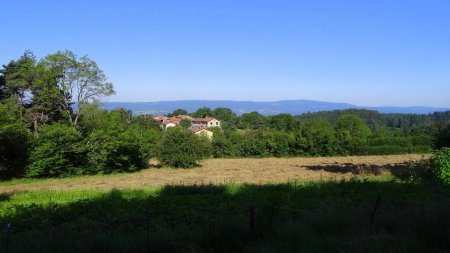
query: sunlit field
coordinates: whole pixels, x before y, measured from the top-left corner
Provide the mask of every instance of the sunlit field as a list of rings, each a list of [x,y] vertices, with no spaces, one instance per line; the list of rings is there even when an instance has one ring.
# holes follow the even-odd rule
[[[107,189],[140,188],[169,185],[203,185],[207,184],[220,185],[231,183],[244,183],[259,184],[293,182],[349,179],[353,177],[362,177],[380,176],[377,178],[408,177],[415,173],[420,173],[421,168],[414,164],[430,157],[426,155],[410,154],[409,155],[367,156],[294,158],[271,158],[257,159],[247,158],[225,159],[211,159],[203,161],[200,168],[188,169],[158,168],[153,164],[150,168],[134,173],[126,173],[107,175],[86,176],[58,179],[29,179],[11,180],[0,183],[0,192],[9,192],[32,191],[45,189],[50,190],[61,190],[90,188]]]

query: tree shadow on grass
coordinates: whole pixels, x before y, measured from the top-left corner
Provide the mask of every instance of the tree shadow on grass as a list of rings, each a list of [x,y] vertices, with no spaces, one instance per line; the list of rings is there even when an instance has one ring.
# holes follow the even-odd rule
[[[421,161],[417,162],[410,162],[390,164],[381,165],[365,164],[354,164],[350,163],[322,165],[302,166],[307,169],[315,171],[322,170],[329,172],[336,173],[351,173],[355,175],[379,175],[390,174],[402,180],[413,178],[422,179],[430,178],[432,173],[431,174],[431,169],[427,161]]]
[[[431,186],[422,182],[408,183],[357,181],[359,180],[300,184],[197,186],[165,186],[158,191],[140,190],[114,190],[89,197],[77,197],[68,192],[65,200],[43,201],[36,197],[34,201],[21,203],[7,202],[0,207],[0,225],[13,224],[16,228],[10,235],[10,252],[337,252],[379,252],[383,251],[398,252],[437,252],[450,249],[450,211],[447,205],[450,195],[447,185],[440,188],[440,202],[436,203],[435,192]],[[377,210],[373,211],[374,202],[380,195],[381,201]],[[0,241],[5,243],[6,237],[2,234]],[[373,224],[369,219],[374,212]]]

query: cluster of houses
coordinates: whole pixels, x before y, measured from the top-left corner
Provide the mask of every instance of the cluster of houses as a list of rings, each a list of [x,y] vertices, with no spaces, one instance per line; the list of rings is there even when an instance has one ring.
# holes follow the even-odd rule
[[[221,128],[221,121],[217,119],[212,117],[198,118],[194,118],[189,115],[180,115],[172,117],[168,117],[164,115],[157,115],[152,118],[161,123],[161,128],[164,129],[180,125],[183,119],[190,121],[192,125],[188,129],[192,132],[197,135],[202,135],[206,136],[212,140],[213,135],[212,131],[208,130],[208,128],[217,127]]]

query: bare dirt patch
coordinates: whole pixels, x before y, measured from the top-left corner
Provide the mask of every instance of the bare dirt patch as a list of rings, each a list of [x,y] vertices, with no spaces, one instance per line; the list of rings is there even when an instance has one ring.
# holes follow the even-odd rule
[[[429,155],[409,154],[411,155],[369,156],[332,157],[302,158],[275,158],[253,159],[248,158],[230,159],[211,159],[203,161],[201,167],[192,169],[152,168],[146,169],[136,173],[99,176],[89,176],[65,179],[51,179],[23,184],[0,185],[0,193],[41,190],[58,190],[88,188],[140,188],[154,186],[180,184],[184,185],[203,184],[250,183],[256,184],[275,183],[290,181],[308,181],[338,179],[347,179],[357,174],[401,174],[410,168],[411,164],[429,158]]]

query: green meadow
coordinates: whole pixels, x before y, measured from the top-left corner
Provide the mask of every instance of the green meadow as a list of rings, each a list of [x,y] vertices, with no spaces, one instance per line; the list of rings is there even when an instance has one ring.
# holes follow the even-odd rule
[[[425,180],[417,181],[381,180],[374,177],[367,179],[357,179],[337,181],[325,181],[305,183],[295,182],[280,184],[256,185],[235,184],[223,185],[202,185],[184,186],[176,185],[135,190],[98,190],[90,189],[63,191],[40,191],[5,194],[0,195],[0,223],[3,229],[0,238],[1,245],[0,252],[383,252],[446,252],[450,247],[450,225],[449,214],[450,187]]]

